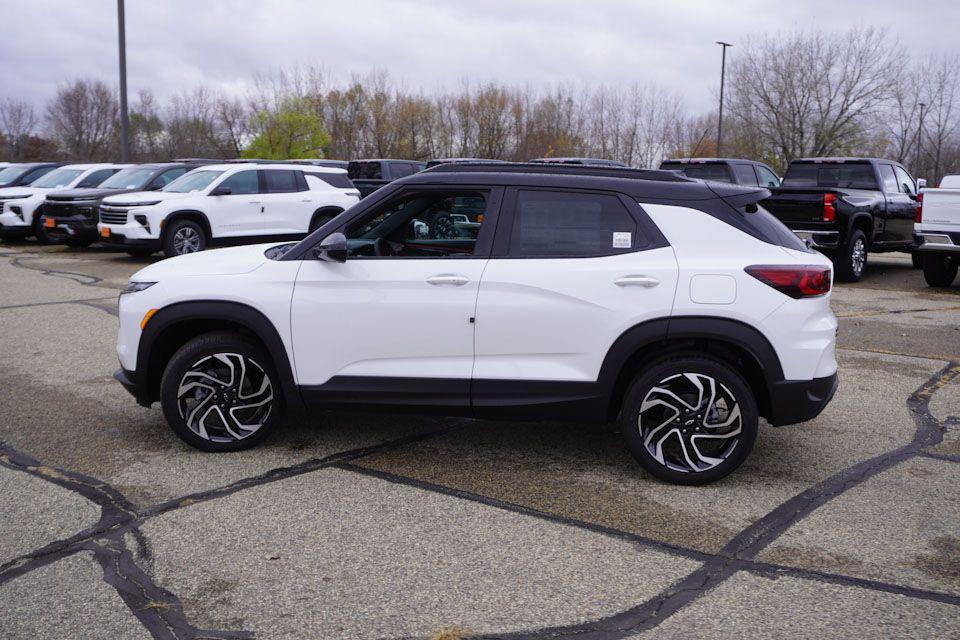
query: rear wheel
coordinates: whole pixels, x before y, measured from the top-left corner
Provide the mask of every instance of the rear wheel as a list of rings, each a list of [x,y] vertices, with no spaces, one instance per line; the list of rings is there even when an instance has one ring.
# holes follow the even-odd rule
[[[657,478],[676,484],[699,485],[719,480],[739,467],[752,449],[758,430],[758,411],[754,395],[743,377],[723,362],[708,357],[690,356],[665,360],[649,368],[637,377],[627,391],[620,418],[620,427],[628,448],[640,465]]]
[[[923,255],[923,269],[924,277],[928,285],[932,287],[945,288],[951,286],[957,275],[958,271],[958,261],[951,256],[943,254],[934,254]]]
[[[166,231],[163,242],[163,250],[167,258],[205,250],[208,242],[205,232],[199,224],[191,220],[182,220],[174,221]]]
[[[845,246],[838,251],[833,257],[838,279],[845,281],[854,282],[861,280],[868,256],[867,239],[862,230],[854,229],[851,233]]]
[[[915,269],[922,269],[923,265],[923,260],[922,256],[917,252],[912,252],[911,254],[912,264]]]
[[[257,343],[236,332],[213,332],[195,338],[179,349],[170,360],[162,376],[160,395],[163,412],[173,431],[185,442],[198,449],[213,452],[236,451],[256,446],[274,431],[282,419],[285,408],[278,376],[269,357]]]

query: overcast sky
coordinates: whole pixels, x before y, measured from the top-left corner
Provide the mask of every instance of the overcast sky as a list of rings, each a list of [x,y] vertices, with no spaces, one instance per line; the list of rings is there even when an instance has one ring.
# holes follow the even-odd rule
[[[334,78],[381,69],[406,86],[430,91],[456,87],[463,78],[519,84],[656,82],[680,92],[692,110],[712,108],[718,85],[720,54],[716,39],[742,45],[747,36],[812,27],[839,31],[857,24],[883,26],[915,52],[960,52],[960,0],[797,0],[792,2],[773,0],[593,0],[586,3],[562,0],[329,0],[126,0],[129,92],[132,100],[138,89],[152,89],[160,98],[200,85],[240,93],[255,73],[296,65],[322,65]],[[81,76],[117,83],[116,8],[115,0],[0,0],[0,97],[15,96],[41,105],[61,83]]]

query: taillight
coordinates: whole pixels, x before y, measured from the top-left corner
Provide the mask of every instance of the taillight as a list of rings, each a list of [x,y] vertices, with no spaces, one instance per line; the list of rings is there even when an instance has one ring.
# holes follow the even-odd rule
[[[783,265],[754,265],[746,267],[745,271],[752,276],[771,287],[795,299],[819,296],[829,293],[831,286],[831,273],[830,268],[812,265],[797,266]]]
[[[915,213],[914,219],[916,223],[922,223],[923,197],[923,193],[919,193],[917,197]]]
[[[822,220],[828,222],[833,222],[835,219],[836,209],[835,207],[836,195],[832,193],[825,193],[823,197]]]

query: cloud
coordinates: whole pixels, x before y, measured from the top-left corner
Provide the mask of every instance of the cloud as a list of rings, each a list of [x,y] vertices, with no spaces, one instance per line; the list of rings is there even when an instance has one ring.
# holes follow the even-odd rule
[[[960,3],[938,0],[918,4],[884,0],[780,2],[747,0],[678,2],[619,0],[586,2],[554,0],[475,0],[469,3],[435,0],[371,0],[351,2],[216,0],[127,0],[128,79],[131,97],[140,89],[152,89],[161,99],[196,86],[241,93],[257,74],[284,67],[315,65],[324,67],[334,80],[346,80],[351,72],[387,71],[395,81],[428,91],[457,85],[465,79],[540,86],[562,83],[623,84],[652,81],[680,93],[692,109],[707,110],[713,106],[719,75],[719,48],[713,42],[723,39],[740,46],[749,35],[813,27],[840,31],[860,23],[881,26],[917,53],[958,51],[954,30],[960,16]],[[26,99],[40,105],[52,96],[58,84],[83,76],[117,84],[116,13],[112,1],[41,0],[6,4],[0,10],[4,26],[0,44],[0,95]]]

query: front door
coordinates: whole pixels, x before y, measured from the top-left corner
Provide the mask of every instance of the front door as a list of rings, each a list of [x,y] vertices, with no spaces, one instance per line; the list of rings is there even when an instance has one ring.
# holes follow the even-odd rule
[[[416,396],[420,404],[468,407],[474,352],[474,317],[479,283],[487,262],[501,189],[408,188],[360,218],[347,222],[343,230],[348,239],[349,254],[345,263],[305,260],[299,272],[293,296],[291,326],[297,377],[307,399],[323,402],[325,391],[336,390],[336,397],[343,398],[357,392],[373,402],[392,400],[401,405]],[[472,221],[475,225],[453,224],[453,208],[459,197],[483,201]]]
[[[262,212],[263,206],[257,169],[237,171],[212,188],[211,194],[222,188],[230,189],[230,193],[226,195],[208,195],[207,200],[206,211],[213,236],[220,237],[262,235],[263,231],[263,221]]]

